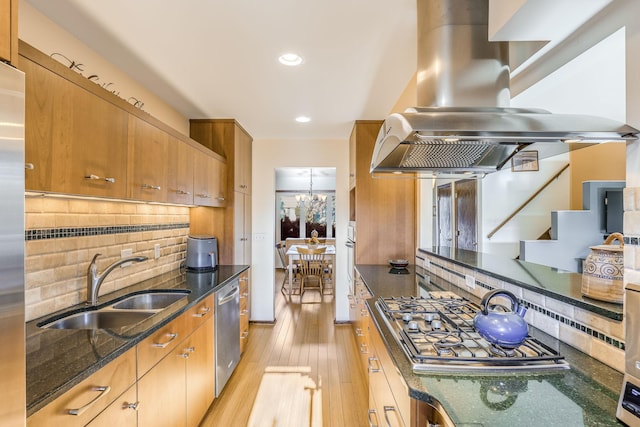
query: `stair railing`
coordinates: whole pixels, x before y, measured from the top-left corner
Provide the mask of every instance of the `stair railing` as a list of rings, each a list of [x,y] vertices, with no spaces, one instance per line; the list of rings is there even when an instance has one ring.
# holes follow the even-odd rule
[[[568,167],[569,169],[570,164],[566,164],[552,177],[546,182],[532,195],[511,214],[489,233],[487,236],[488,240],[494,235],[505,225],[512,219],[530,203],[536,197],[564,172]]]

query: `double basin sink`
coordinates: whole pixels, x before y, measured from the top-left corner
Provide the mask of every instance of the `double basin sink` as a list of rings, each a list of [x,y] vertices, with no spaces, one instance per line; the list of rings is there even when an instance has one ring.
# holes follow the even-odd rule
[[[119,329],[137,324],[187,297],[189,290],[154,290],[132,293],[98,308],[90,307],[80,311],[76,310],[52,317],[39,323],[38,327],[52,329]]]

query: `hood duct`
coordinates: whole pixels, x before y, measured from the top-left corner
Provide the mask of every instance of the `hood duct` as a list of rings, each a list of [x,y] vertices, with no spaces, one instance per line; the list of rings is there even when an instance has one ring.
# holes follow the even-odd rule
[[[451,177],[481,176],[499,170],[518,152],[524,150],[537,150],[540,159],[594,144],[611,141],[635,140],[638,130],[619,122],[599,117],[577,115],[555,114],[539,109],[509,108],[510,96],[509,53],[508,42],[488,42],[488,0],[416,0],[418,8],[418,51],[417,98],[419,105],[428,106],[411,108],[402,113],[393,114],[386,119],[378,136],[371,164],[371,172],[421,172],[422,176]]]

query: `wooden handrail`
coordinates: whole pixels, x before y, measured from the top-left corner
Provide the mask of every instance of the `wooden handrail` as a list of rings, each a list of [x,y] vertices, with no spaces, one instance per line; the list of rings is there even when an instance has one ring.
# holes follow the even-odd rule
[[[510,215],[488,234],[487,237],[489,239],[507,223],[512,219],[522,210],[539,194],[556,179],[571,165],[567,164],[552,177],[531,196],[522,204]]]

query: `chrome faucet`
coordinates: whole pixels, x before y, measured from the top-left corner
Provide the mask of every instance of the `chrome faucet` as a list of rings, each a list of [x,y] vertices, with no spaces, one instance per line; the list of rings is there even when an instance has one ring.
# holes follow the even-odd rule
[[[113,271],[114,269],[122,264],[129,262],[141,262],[146,260],[149,258],[142,256],[133,256],[120,259],[107,267],[102,273],[98,274],[98,269],[96,264],[96,260],[101,254],[95,254],[87,270],[87,300],[85,304],[95,306],[97,303],[99,290],[107,275]]]

